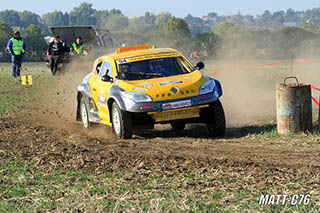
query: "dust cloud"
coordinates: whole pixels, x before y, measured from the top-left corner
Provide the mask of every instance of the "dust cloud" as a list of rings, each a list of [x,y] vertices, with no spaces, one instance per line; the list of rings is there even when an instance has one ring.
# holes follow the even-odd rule
[[[320,87],[320,75],[319,71],[320,65],[320,61],[312,63],[296,62],[289,60],[281,60],[282,64],[269,67],[260,67],[252,68],[256,65],[267,65],[278,61],[276,60],[250,60],[232,61],[216,62],[211,61],[207,62],[209,65],[206,70],[207,73],[210,73],[212,69],[217,69],[223,70],[225,67],[234,66],[233,68],[227,69],[220,73],[212,76],[221,82],[223,89],[223,97],[221,98],[225,111],[228,125],[242,125],[258,123],[276,122],[276,99],[275,90],[276,86],[282,84],[287,76],[294,76],[298,78],[299,83],[310,84]],[[317,100],[319,97],[319,93],[312,89],[312,94]],[[285,83],[295,83],[295,79],[288,79]],[[314,104],[313,106],[314,112],[318,112]],[[251,68],[246,68],[247,66]]]
[[[216,59],[205,60],[206,67],[203,71],[208,74],[222,70],[225,70],[218,74],[212,76],[221,82],[223,89],[223,95],[221,100],[224,107],[227,120],[227,126],[241,126],[249,124],[276,122],[276,110],[275,87],[283,82],[283,79],[288,76],[295,76],[299,79],[300,83],[308,83],[320,87],[319,68],[320,62],[316,62],[308,63],[292,61],[287,59],[281,60],[272,60],[254,59],[253,55],[249,60],[240,59],[236,60],[228,58],[224,60],[219,57]],[[39,104],[45,106],[36,112],[36,118],[47,126],[54,128],[66,129],[72,132],[82,132],[85,134],[92,134],[110,139],[114,137],[110,130],[105,127],[97,126],[94,131],[89,133],[84,131],[80,122],[75,122],[76,114],[76,97],[77,87],[85,75],[89,73],[92,69],[93,60],[83,60],[70,63],[67,68],[56,76],[51,76]],[[277,65],[268,67],[254,67],[254,65],[267,65],[280,61],[281,63]],[[315,90],[312,94],[318,99],[319,95]],[[287,82],[294,82],[290,80]]]

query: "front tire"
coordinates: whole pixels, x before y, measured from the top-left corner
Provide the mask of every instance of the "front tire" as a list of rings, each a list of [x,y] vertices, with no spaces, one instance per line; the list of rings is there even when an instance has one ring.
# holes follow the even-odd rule
[[[86,129],[89,129],[90,127],[89,117],[87,103],[86,105],[85,100],[83,96],[80,101],[80,115],[83,127]]]
[[[130,115],[129,112],[124,111],[120,109],[120,108],[116,102],[115,101],[112,105],[112,109],[111,113],[112,123],[113,129],[115,133],[119,138],[124,139],[130,139],[132,136],[132,120]]]
[[[185,128],[186,124],[181,122],[172,122],[170,123],[171,125],[172,130],[176,132],[183,131]]]
[[[225,116],[222,104],[221,104],[220,100],[216,100],[210,107],[211,107],[209,118],[209,119],[206,124],[209,132],[211,136],[216,137],[223,136],[225,133],[226,127],[226,123]]]

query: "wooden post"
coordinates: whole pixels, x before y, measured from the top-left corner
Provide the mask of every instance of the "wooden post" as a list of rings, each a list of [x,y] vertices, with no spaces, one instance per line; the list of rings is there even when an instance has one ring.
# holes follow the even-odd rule
[[[320,104],[318,107],[318,132],[320,132]],[[320,93],[319,95],[319,105],[320,103]]]

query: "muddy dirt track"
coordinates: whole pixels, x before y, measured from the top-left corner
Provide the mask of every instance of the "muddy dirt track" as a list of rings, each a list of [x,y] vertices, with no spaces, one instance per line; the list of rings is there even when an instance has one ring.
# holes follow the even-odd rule
[[[5,116],[0,119],[0,150],[13,152],[18,159],[31,160],[37,164],[47,164],[57,167],[102,171],[145,167],[176,172],[198,172],[205,169],[231,167],[240,167],[248,169],[259,168],[263,170],[281,170],[285,172],[290,172],[314,173],[320,171],[320,148],[316,145],[320,137],[303,136],[295,138],[284,139],[265,137],[253,135],[244,136],[238,128],[228,128],[226,136],[222,139],[211,139],[203,126],[199,125],[188,126],[184,132],[178,133],[172,132],[169,127],[162,127],[151,131],[138,133],[130,140],[116,140],[109,127],[99,126],[89,132],[81,131],[81,123],[63,123],[61,129],[48,127],[42,124],[31,114],[22,116]]]

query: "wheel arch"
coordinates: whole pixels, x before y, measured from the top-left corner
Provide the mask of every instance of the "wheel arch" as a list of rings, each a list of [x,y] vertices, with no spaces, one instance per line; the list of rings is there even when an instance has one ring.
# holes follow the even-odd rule
[[[120,97],[118,99],[116,96],[113,96],[109,97],[107,104],[108,105],[109,113],[110,120],[112,123],[111,111],[112,113],[112,106],[114,102],[116,102],[120,108],[121,110],[125,111],[126,109],[124,102]]]

